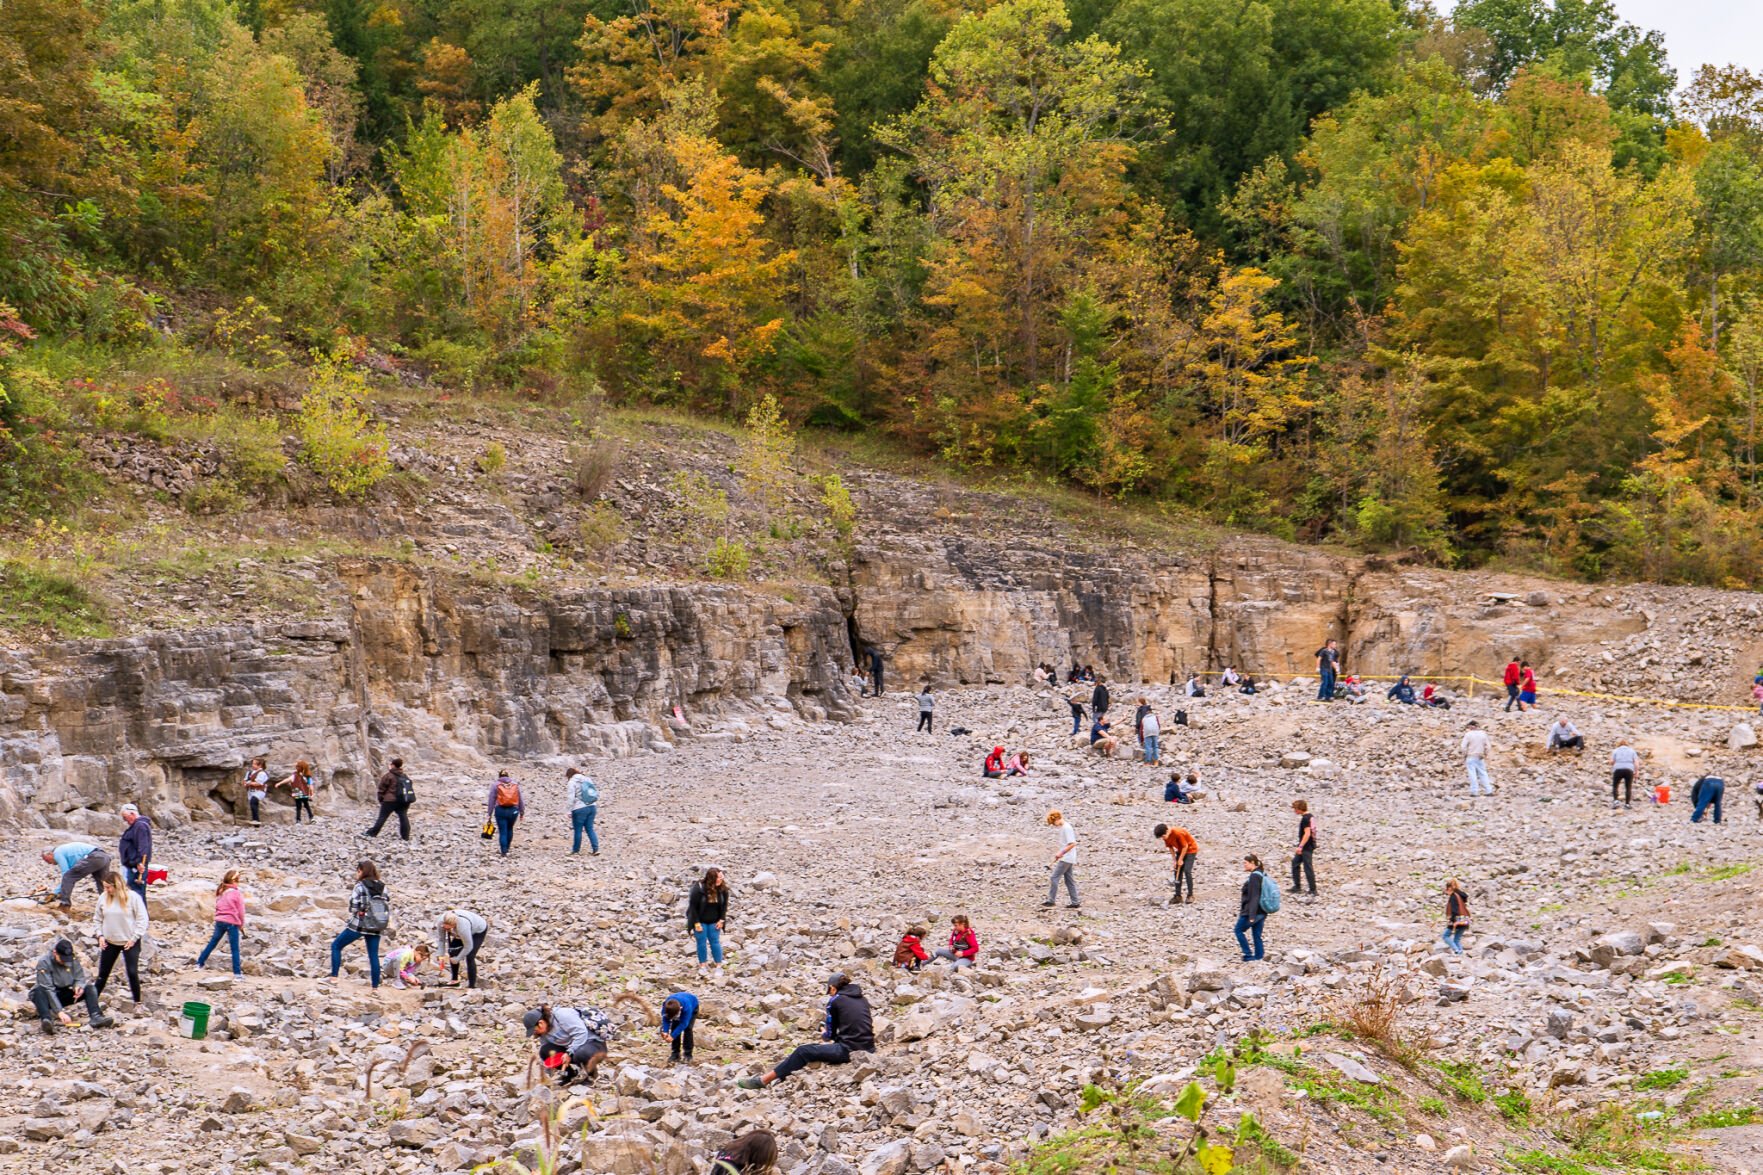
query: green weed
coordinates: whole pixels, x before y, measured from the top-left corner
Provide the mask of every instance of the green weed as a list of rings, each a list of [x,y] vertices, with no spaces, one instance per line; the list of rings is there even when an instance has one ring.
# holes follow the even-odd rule
[[[1479,1068],[1472,1062],[1456,1062],[1440,1061],[1434,1063],[1434,1068],[1439,1072],[1442,1087],[1462,1100],[1477,1104],[1485,1102],[1488,1096]]]
[[[1689,1075],[1687,1068],[1668,1068],[1649,1072],[1637,1079],[1634,1085],[1635,1090],[1651,1090],[1670,1089],[1682,1083]]]
[[[0,562],[0,629],[44,628],[63,636],[77,638],[103,637],[111,634],[103,609],[90,593],[73,578],[17,562]]]

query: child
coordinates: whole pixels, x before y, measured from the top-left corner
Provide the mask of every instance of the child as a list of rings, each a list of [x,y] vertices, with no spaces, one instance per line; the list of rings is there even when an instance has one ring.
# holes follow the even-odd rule
[[[292,795],[294,810],[294,823],[300,823],[303,810],[308,821],[315,822],[312,806],[312,802],[315,792],[311,775],[311,765],[305,760],[299,760],[288,777],[278,782],[275,786],[288,786]]]
[[[1007,777],[1026,776],[1030,775],[1030,754],[1025,750],[1019,750],[1007,763],[1005,773]]]
[[[242,974],[240,960],[240,940],[244,919],[245,898],[240,888],[241,874],[239,870],[228,870],[216,888],[214,927],[211,938],[194,963],[198,969],[204,968],[208,958],[223,937],[228,939],[231,954],[232,972],[236,977]]]
[[[995,746],[985,759],[982,768],[982,774],[984,778],[995,779],[1003,777],[1005,770],[1005,748],[1001,746]]]
[[[952,917],[952,929],[949,940],[949,947],[936,950],[935,957],[948,960],[957,968],[974,965],[979,948],[979,941],[967,915],[959,914]]]
[[[933,724],[934,700],[928,682],[923,682],[916,699],[918,707],[918,724],[915,732],[933,732]]]
[[[677,1063],[681,1061],[683,1043],[683,1057],[686,1064],[692,1063],[694,1049],[693,1026],[699,1007],[699,999],[693,994],[681,991],[670,996],[662,1003],[661,1024],[660,1029],[663,1036],[671,1040],[670,1062]]]
[[[913,926],[906,931],[896,949],[892,965],[905,969],[910,972],[916,972],[929,957],[922,944],[922,940],[927,931],[923,926]]]
[[[393,973],[393,986],[401,988],[422,986],[422,980],[418,972],[421,965],[429,959],[431,951],[427,944],[403,947],[393,952],[387,962],[388,969]]]
[[[761,1175],[775,1166],[778,1154],[775,1137],[770,1131],[758,1130],[741,1136],[717,1151],[711,1162],[710,1175]]]

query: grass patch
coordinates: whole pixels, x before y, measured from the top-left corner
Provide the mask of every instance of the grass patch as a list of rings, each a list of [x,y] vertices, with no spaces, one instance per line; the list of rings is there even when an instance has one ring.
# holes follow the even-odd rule
[[[1516,1171],[1543,1173],[1547,1175],[1604,1175],[1576,1160],[1555,1155],[1537,1149],[1520,1152],[1507,1153],[1506,1160]]]
[[[1689,1075],[1687,1068],[1668,1068],[1648,1072],[1636,1080],[1634,1088],[1638,1090],[1660,1090],[1673,1088],[1687,1079]]]
[[[47,629],[63,636],[77,638],[104,637],[112,634],[105,613],[95,598],[77,581],[67,576],[13,561],[0,562],[0,629]]]
[[[1747,874],[1753,870],[1755,866],[1751,863],[1745,863],[1741,862],[1710,869],[1706,875],[1707,879],[1713,881],[1723,881]]]
[[[1696,1115],[1689,1120],[1689,1127],[1696,1129],[1716,1129],[1755,1125],[1763,1118],[1763,1113],[1754,1104],[1730,1107],[1722,1107]]]
[[[1527,1095],[1521,1089],[1510,1089],[1492,1097],[1492,1102],[1501,1115],[1509,1124],[1519,1127],[1528,1126],[1532,1112],[1532,1105]]]
[[[1473,1104],[1481,1104],[1487,1100],[1488,1094],[1479,1068],[1472,1062],[1456,1062],[1440,1061],[1433,1064],[1438,1074],[1441,1087],[1455,1096]]]
[[[1445,1117],[1448,1112],[1448,1105],[1443,1099],[1429,1095],[1419,1098],[1416,1104],[1418,1109],[1425,1113],[1438,1117]]]

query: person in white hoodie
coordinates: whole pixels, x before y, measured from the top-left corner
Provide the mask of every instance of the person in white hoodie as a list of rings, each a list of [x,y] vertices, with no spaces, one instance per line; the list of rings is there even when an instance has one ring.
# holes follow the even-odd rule
[[[101,949],[99,971],[93,987],[101,996],[118,958],[122,958],[135,1012],[143,1011],[143,1005],[138,966],[141,947],[148,928],[148,914],[143,899],[124,883],[121,874],[111,870],[103,876],[94,920],[97,924]]]
[[[1486,732],[1480,729],[1478,721],[1470,721],[1461,741],[1461,748],[1465,756],[1465,764],[1469,782],[1469,794],[1473,796],[1479,794],[1493,795],[1494,790],[1485,763],[1489,748],[1489,740]]]

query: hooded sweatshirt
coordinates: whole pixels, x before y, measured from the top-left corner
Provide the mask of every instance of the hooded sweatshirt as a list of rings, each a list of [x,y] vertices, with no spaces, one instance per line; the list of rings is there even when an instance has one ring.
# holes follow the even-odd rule
[[[857,984],[849,982],[828,1001],[822,1039],[845,1045],[851,1051],[874,1051],[875,1045],[870,1007]]]
[[[245,919],[245,899],[242,891],[237,885],[228,887],[216,896],[215,905],[215,922],[243,927]]]
[[[603,1042],[590,1031],[580,1014],[574,1009],[559,1006],[552,1008],[551,1028],[542,1038],[544,1043],[554,1046],[574,1055],[591,1045],[603,1046]]]

